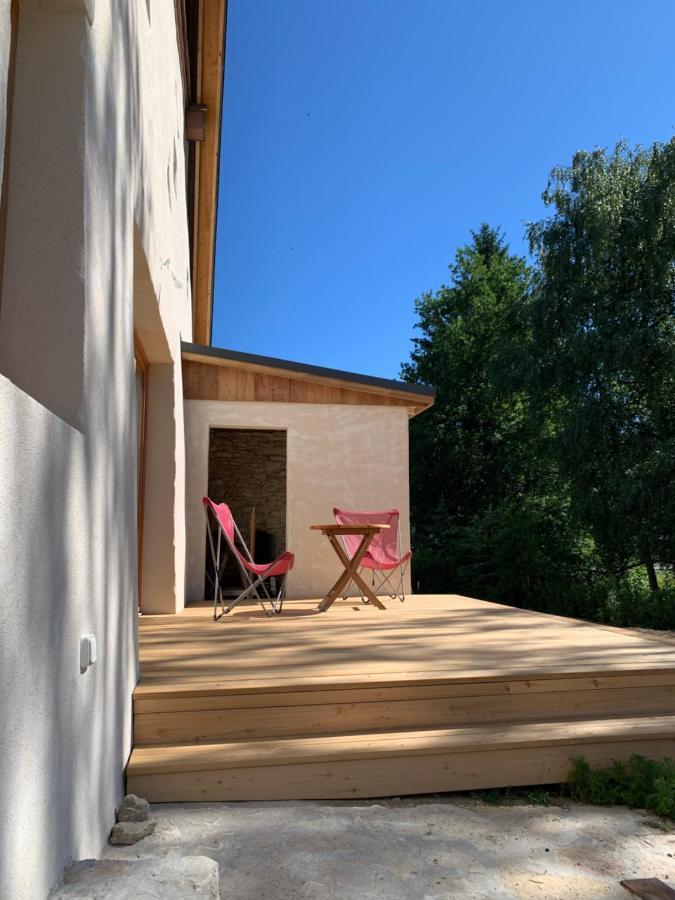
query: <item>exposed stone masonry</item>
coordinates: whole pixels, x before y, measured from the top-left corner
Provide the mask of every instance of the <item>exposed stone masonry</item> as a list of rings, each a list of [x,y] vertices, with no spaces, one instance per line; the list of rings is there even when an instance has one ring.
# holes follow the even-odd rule
[[[285,431],[225,429],[211,429],[209,448],[209,472],[208,489],[209,495],[215,502],[227,502],[245,540],[250,541],[249,529],[252,509],[255,505],[257,527],[273,536],[274,542],[273,551],[277,554],[285,550],[286,530],[286,440],[287,436]]]

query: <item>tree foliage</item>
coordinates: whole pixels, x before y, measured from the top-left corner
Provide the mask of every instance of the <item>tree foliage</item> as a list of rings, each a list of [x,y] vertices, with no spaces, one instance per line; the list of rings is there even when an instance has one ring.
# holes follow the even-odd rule
[[[533,324],[536,362],[534,387],[539,408],[555,422],[549,449],[569,479],[574,513],[590,528],[608,570],[620,575],[638,562],[647,565],[655,588],[653,560],[671,563],[675,558],[675,327],[675,142],[632,151],[621,144],[610,154],[603,150],[576,154],[570,168],[554,170],[543,199],[554,215],[528,228],[537,267]]]
[[[499,232],[484,224],[456,254],[449,283],[417,300],[418,331],[410,361],[402,367],[404,379],[434,384],[437,389],[436,406],[411,422],[411,493],[416,589],[463,592],[536,608],[609,619],[608,598],[631,594],[620,585],[634,566],[646,566],[652,589],[659,588],[656,567],[673,567],[675,555],[675,141],[644,150],[618,146],[611,152],[577,153],[568,169],[555,169],[543,197],[553,214],[528,228],[533,263],[511,253]],[[663,608],[675,608],[672,596]]]
[[[422,337],[416,340],[411,362],[403,368],[405,378],[434,384],[437,390],[437,404],[415,427],[413,464],[418,502],[423,501],[425,511],[444,521],[450,510],[458,522],[469,522],[478,510],[500,501],[510,492],[513,479],[522,479],[521,467],[513,466],[511,457],[516,446],[514,435],[520,435],[525,425],[519,397],[509,397],[503,385],[512,379],[511,360],[518,357],[520,344],[527,336],[525,309],[529,272],[524,261],[510,255],[498,233],[484,226],[473,237],[472,244],[459,250],[452,271],[452,284],[419,299],[416,306]]]
[[[420,298],[416,306],[421,336],[415,339],[411,362],[402,368],[405,379],[435,384],[437,392],[435,407],[411,422],[411,478],[413,535],[416,552],[415,576],[423,590],[460,590],[487,598],[526,604],[533,593],[541,607],[555,609],[561,587],[572,572],[583,566],[583,538],[570,530],[567,492],[554,465],[540,451],[540,436],[534,424],[527,384],[532,357],[531,272],[524,259],[511,254],[499,232],[484,225],[472,235],[471,243],[457,252],[450,284]]]

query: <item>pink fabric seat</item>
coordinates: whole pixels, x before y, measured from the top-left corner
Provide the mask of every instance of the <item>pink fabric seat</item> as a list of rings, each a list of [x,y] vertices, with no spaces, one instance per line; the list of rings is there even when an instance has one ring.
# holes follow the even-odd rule
[[[392,570],[396,568],[409,560],[412,555],[411,551],[407,551],[402,557],[391,560],[377,560],[367,552],[362,559],[361,564],[364,568],[368,568],[374,570]]]
[[[294,562],[294,554],[289,551],[285,551],[272,564],[263,564],[247,563],[242,559],[241,561],[249,571],[257,575],[263,575],[267,577],[277,576],[286,574],[293,568]]]
[[[214,503],[209,497],[203,497],[203,503],[210,508],[228,538],[233,550],[241,564],[250,572],[259,576],[271,577],[286,574],[293,568],[295,556],[292,552],[286,551],[271,563],[256,564],[248,559],[238,549],[235,542],[235,524],[229,507],[226,503],[218,504]]]
[[[210,512],[220,532],[225,538],[229,551],[233,554],[242,574],[246,589],[226,608],[223,604],[223,613],[227,613],[241,600],[250,594],[254,594],[264,608],[264,600],[268,599],[274,612],[280,612],[283,604],[286,577],[294,565],[295,555],[287,550],[270,563],[255,563],[235,523],[229,506],[224,503],[217,504],[206,495],[203,500],[208,526],[208,517]],[[220,584],[220,565],[221,553],[220,536],[217,542],[217,547],[209,528],[209,537],[213,559],[215,576],[214,618],[216,618],[216,603],[219,592],[222,605],[222,590]],[[265,579],[274,578],[282,578],[281,586],[276,600],[270,597],[264,583]],[[259,596],[258,587],[264,592],[265,597]],[[256,577],[251,579],[248,573]]]
[[[337,523],[349,525],[374,524],[382,524],[390,526],[375,535],[361,561],[360,567],[374,571],[392,572],[401,566],[402,574],[412,555],[411,550],[401,553],[400,514],[399,509],[391,509],[383,511],[351,511],[335,508],[333,512]],[[342,537],[348,556],[352,558],[360,545],[361,535],[344,535]],[[402,597],[403,593],[401,588],[401,594],[395,595]],[[388,577],[383,583],[388,582]]]

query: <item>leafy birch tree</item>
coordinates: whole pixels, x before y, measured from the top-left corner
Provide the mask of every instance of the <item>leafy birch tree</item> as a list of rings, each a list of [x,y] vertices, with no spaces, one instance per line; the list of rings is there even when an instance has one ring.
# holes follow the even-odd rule
[[[613,151],[577,152],[570,167],[554,170],[543,198],[553,215],[529,227],[529,238],[536,265],[532,328],[536,364],[531,386],[540,414],[553,423],[546,446],[570,484],[572,513],[590,529],[607,569],[619,576],[635,565],[645,565],[652,591],[658,588],[655,563],[675,563],[675,140],[646,149],[617,145]]]

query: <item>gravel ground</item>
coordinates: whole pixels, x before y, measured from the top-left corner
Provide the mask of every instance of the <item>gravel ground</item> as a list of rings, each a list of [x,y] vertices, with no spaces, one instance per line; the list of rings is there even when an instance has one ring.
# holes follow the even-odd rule
[[[569,804],[565,806],[492,806],[463,796],[382,801],[169,804],[154,805],[152,813],[158,822],[156,833],[131,848],[108,847],[103,856],[108,859],[164,858],[168,856],[207,856],[219,863],[221,897],[242,900],[431,900],[450,898],[514,898],[550,900],[630,897],[618,883],[623,878],[657,877],[675,886],[675,831],[660,819],[640,811]]]

